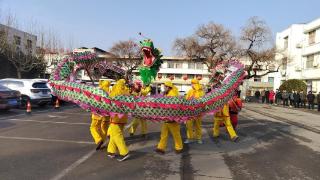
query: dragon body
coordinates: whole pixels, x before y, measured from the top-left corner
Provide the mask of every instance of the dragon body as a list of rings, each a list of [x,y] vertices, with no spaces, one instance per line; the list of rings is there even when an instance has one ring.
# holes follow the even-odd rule
[[[85,68],[88,69],[96,67],[105,67],[105,60],[96,56],[97,55],[87,52],[75,53],[66,57],[58,64],[50,78],[50,83],[54,94],[63,100],[72,102],[77,104],[82,108],[93,113],[104,116],[108,115],[112,116],[116,114],[119,115],[127,114],[132,116],[154,121],[166,121],[171,120],[179,122],[183,122],[193,117],[201,115],[205,113],[214,112],[222,108],[225,103],[231,98],[241,83],[245,75],[243,65],[235,60],[229,61],[227,68],[228,72],[225,77],[221,82],[221,85],[211,91],[201,98],[197,99],[186,100],[183,96],[177,97],[167,97],[160,95],[142,97],[132,96],[117,96],[111,99],[110,95],[97,87],[92,86],[75,82],[73,77],[77,70]],[[160,51],[153,47],[153,43],[148,40],[141,42],[144,55],[143,64],[140,68],[141,79],[145,85],[149,85],[159,69],[162,62],[161,59]]]

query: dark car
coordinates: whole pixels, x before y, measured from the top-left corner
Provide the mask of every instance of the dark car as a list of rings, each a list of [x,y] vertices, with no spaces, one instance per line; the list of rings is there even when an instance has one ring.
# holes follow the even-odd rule
[[[19,91],[12,90],[4,86],[0,85],[0,110],[9,110],[11,108],[16,108],[20,106],[20,103],[21,95]]]

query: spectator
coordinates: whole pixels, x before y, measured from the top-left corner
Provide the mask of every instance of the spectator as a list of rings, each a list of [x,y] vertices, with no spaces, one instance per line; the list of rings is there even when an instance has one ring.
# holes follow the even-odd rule
[[[269,93],[268,100],[269,98],[269,103],[272,104],[273,104],[275,96],[275,94],[273,90],[272,89]]]
[[[300,96],[298,92],[299,91],[294,91],[293,95],[294,99],[294,106],[295,108],[299,108]]]
[[[318,111],[320,111],[320,90],[317,95],[317,103]]]
[[[266,98],[265,94],[265,90],[262,90],[261,95],[261,99],[263,104],[264,103]]]
[[[301,91],[300,94],[300,107],[306,108],[306,95],[304,91]]]
[[[267,91],[266,89],[265,94],[266,103],[269,104],[269,95],[270,93],[268,89]]]
[[[282,94],[283,106],[288,106],[288,103],[289,95],[285,89]]]
[[[314,109],[314,105],[315,95],[311,92],[313,91],[309,91],[307,97],[308,105],[308,109],[312,109],[310,108]]]
[[[260,91],[256,91],[255,93],[255,97],[257,101],[258,103],[259,101],[260,95]]]
[[[290,90],[289,95],[290,107],[294,106],[294,98],[292,90],[291,92]]]
[[[276,105],[279,104],[280,100],[282,99],[282,95],[280,91],[279,90],[278,88],[276,91],[275,99],[275,103]]]

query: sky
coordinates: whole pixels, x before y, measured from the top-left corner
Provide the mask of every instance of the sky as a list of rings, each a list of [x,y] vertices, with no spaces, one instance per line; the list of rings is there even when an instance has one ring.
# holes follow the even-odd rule
[[[137,41],[144,39],[137,34],[141,32],[146,36],[154,41],[155,46],[161,48],[164,55],[175,55],[172,46],[175,39],[179,37],[185,37],[193,34],[199,25],[205,24],[211,21],[217,23],[222,24],[233,32],[235,36],[239,36],[242,27],[250,17],[257,16],[266,21],[274,35],[295,23],[306,23],[320,17],[319,9],[320,5],[320,0],[208,0],[159,0],[157,1],[139,0],[43,0],[0,0],[0,13],[10,12],[14,14],[21,25],[21,29],[25,29],[32,21],[56,32],[66,46],[71,45],[75,47],[98,47],[102,49],[107,50],[115,43],[120,40],[126,40],[131,38]]]

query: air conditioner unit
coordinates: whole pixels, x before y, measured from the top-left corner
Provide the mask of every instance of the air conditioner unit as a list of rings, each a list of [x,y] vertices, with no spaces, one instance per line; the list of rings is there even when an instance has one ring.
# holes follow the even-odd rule
[[[299,66],[295,66],[295,70],[297,71],[301,71],[301,67]]]
[[[313,66],[316,67],[318,66],[318,63],[315,59],[313,62]]]
[[[301,43],[297,43],[296,46],[296,48],[302,48],[302,44]]]

